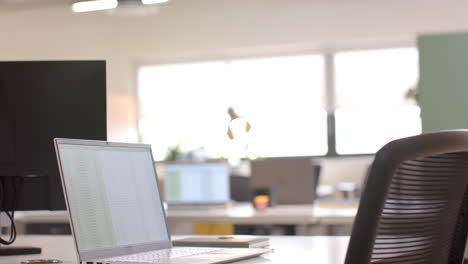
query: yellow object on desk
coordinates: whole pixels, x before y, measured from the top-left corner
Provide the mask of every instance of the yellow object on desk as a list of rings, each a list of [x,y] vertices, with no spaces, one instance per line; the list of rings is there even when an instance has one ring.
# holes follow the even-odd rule
[[[233,235],[234,233],[234,225],[230,223],[194,223],[193,226],[193,233],[196,235]]]

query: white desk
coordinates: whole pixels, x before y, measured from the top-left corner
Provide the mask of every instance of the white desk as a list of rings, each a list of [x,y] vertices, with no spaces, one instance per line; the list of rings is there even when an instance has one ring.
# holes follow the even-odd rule
[[[339,225],[352,225],[357,211],[357,204],[345,205],[336,204],[300,205],[280,205],[270,208],[259,210],[255,210],[250,203],[242,203],[226,208],[199,209],[197,210],[191,209],[169,209],[167,212],[167,217],[171,233],[176,234],[184,234],[191,233],[193,223],[197,222],[210,223],[226,223],[256,225],[270,224],[287,225],[295,225],[301,227],[300,229],[305,231],[298,233],[309,234],[306,226],[320,224],[328,226]]]
[[[168,219],[217,223],[218,222],[229,222],[235,224],[314,224],[318,223],[331,224],[345,224],[352,223],[357,211],[357,204],[343,205],[326,203],[328,204],[306,205],[280,205],[262,210],[255,210],[250,203],[238,203],[229,207],[217,208],[211,208],[189,207],[182,209],[168,209],[167,214]],[[22,212],[20,211],[16,213],[18,222],[23,223],[68,223],[68,216],[66,211],[34,211]]]
[[[281,205],[261,210],[255,210],[250,203],[238,203],[229,207],[223,208],[203,208],[189,207],[182,209],[169,209],[167,212],[167,217],[171,233],[176,234],[187,234],[191,233],[192,224],[196,222],[213,223],[225,223],[254,225],[271,224],[294,225],[303,226],[320,224],[325,225],[352,225],[357,211],[357,204],[323,204],[319,203],[316,205]],[[68,214],[64,211],[33,211],[29,212],[17,212],[17,216],[16,221],[20,229],[24,224],[39,223],[68,223]]]
[[[211,223],[228,222],[234,224],[316,224],[320,221],[312,205],[281,205],[260,210],[255,210],[250,203],[242,203],[231,206],[233,207],[220,208],[178,209],[168,209],[167,216],[169,221],[179,221],[202,222]]]
[[[258,264],[262,263],[281,264],[287,263],[302,264],[320,263],[321,264],[343,264],[349,238],[345,237],[301,236],[271,236],[270,241],[271,246],[275,252],[266,254],[260,257],[243,261],[235,262],[237,264]],[[0,264],[19,264],[22,260],[44,258],[57,258],[66,261],[67,264],[77,263],[73,242],[71,236],[19,236],[14,245],[32,245],[42,247],[43,251],[42,255],[4,256],[0,257]]]

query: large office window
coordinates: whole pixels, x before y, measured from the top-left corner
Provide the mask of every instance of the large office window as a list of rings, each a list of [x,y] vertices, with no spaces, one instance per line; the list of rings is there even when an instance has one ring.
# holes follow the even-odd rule
[[[168,148],[179,145],[184,152],[202,150],[208,157],[215,158],[245,157],[302,156],[336,153],[340,155],[373,153],[391,140],[421,133],[420,111],[416,101],[408,92],[416,86],[418,78],[418,54],[416,48],[400,48],[333,53],[326,61],[322,55],[311,55],[245,59],[181,64],[141,66],[138,71],[140,115],[139,131],[143,142],[154,144],[155,159],[163,159]],[[240,140],[230,140],[227,134],[231,119],[227,110],[231,107],[251,125],[250,132]],[[327,112],[335,121],[334,131],[327,131]],[[325,69],[333,71],[334,82],[325,84]],[[335,139],[334,144],[330,144],[329,136]]]
[[[336,107],[335,111],[336,143],[336,150],[338,154],[374,153],[381,147],[391,140],[420,133],[421,129],[420,111],[415,100],[408,95],[409,89],[414,88],[418,79],[418,54],[415,48],[403,48],[401,49],[393,49],[336,53],[335,58],[335,91]]]
[[[163,159],[168,148],[179,144],[182,150],[186,152],[201,150],[209,157],[215,158],[224,157],[229,158],[236,155],[244,156],[257,157],[323,155],[327,153],[327,117],[324,106],[324,64],[323,57],[318,55],[296,56],[208,62],[200,63],[145,66],[140,68],[138,73],[139,89],[140,118],[139,129],[143,142],[153,144],[155,159]],[[231,107],[250,124],[251,129],[242,142],[228,138],[228,128],[230,124],[229,107]]]

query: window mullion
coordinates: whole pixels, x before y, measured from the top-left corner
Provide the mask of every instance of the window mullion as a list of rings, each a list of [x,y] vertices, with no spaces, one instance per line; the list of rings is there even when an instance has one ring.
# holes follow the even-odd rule
[[[325,78],[325,108],[327,113],[327,117],[328,151],[327,156],[336,156],[337,154],[336,150],[335,115],[336,102],[335,97],[335,75],[334,56],[334,52],[327,52],[324,54],[325,72],[324,70]]]

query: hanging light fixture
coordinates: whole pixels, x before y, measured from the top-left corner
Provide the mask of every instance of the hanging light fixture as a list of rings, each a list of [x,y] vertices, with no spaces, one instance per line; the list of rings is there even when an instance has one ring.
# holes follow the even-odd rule
[[[146,5],[157,4],[168,2],[170,0],[141,0],[142,3]]]
[[[83,1],[77,2],[72,5],[72,11],[77,13],[86,12],[98,11],[112,9],[116,8],[120,4],[128,6],[132,5],[133,6],[140,4],[148,5],[164,3],[170,0],[92,0],[90,1]]]
[[[85,1],[77,2],[72,5],[72,8],[73,12],[81,13],[82,12],[87,12],[103,10],[111,9],[115,8],[119,5],[118,4],[117,0],[95,0],[91,1]]]

